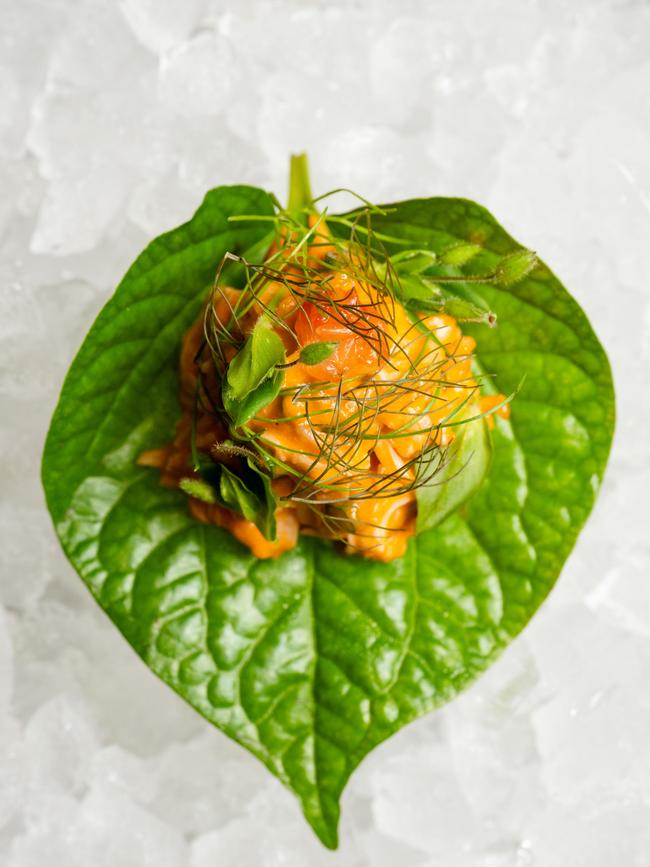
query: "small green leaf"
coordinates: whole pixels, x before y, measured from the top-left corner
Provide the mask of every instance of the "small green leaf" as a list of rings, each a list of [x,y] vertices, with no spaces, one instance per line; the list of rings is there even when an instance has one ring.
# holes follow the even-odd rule
[[[440,255],[440,261],[445,264],[460,267],[464,265],[477,255],[482,250],[479,245],[471,243],[460,243],[450,247]]]
[[[278,506],[278,498],[273,489],[271,476],[262,470],[253,459],[248,458],[246,462],[250,472],[247,477],[249,487],[256,492],[260,505],[255,523],[265,538],[272,542],[277,541],[276,510]]]
[[[210,484],[201,479],[187,478],[182,478],[179,483],[179,487],[187,494],[207,504],[215,504],[217,501],[214,490]]]
[[[222,397],[225,410],[230,416],[235,427],[241,427],[277,396],[282,386],[283,374],[276,367],[286,359],[284,345],[266,316],[261,316],[240,350],[230,363],[228,367],[222,391]]]
[[[299,354],[299,362],[309,366],[313,366],[321,363],[331,356],[337,347],[337,342],[316,342],[305,345],[301,350]]]
[[[417,504],[417,531],[421,532],[435,527],[467,501],[480,487],[489,469],[492,449],[488,427],[483,417],[456,427],[457,437],[447,450],[439,471],[434,474],[428,484],[421,486],[416,490]]]
[[[225,466],[222,466],[219,490],[222,501],[228,508],[252,522],[256,522],[260,506],[258,499],[254,493],[249,490],[241,479]]]
[[[515,252],[502,258],[497,265],[495,271],[495,280],[498,285],[505,288],[513,285],[524,279],[535,267],[538,263],[537,255],[534,252],[523,249]]]
[[[277,540],[277,530],[275,516],[278,500],[273,490],[271,477],[262,471],[251,459],[247,459],[238,475],[223,465],[219,465],[221,474],[219,484],[220,497],[223,505],[255,524],[265,538],[273,542]]]
[[[425,309],[438,310],[442,304],[442,288],[432,280],[428,280],[417,274],[407,274],[405,275],[400,275],[399,283],[396,288],[400,299],[403,303],[410,303],[412,307]]]
[[[230,363],[226,373],[228,398],[232,400],[242,401],[274,373],[276,366],[284,361],[285,355],[284,345],[266,316],[261,316],[240,350]]]
[[[282,387],[284,376],[283,371],[275,369],[271,376],[264,381],[242,399],[233,398],[230,389],[224,388],[222,397],[225,410],[229,414],[235,429],[244,425],[277,397]]]
[[[421,274],[437,262],[437,256],[433,251],[427,250],[406,250],[398,253],[390,257],[390,261],[398,275],[407,274]]]
[[[210,460],[208,456],[198,453],[198,471],[202,479],[183,479],[179,485],[183,491],[207,503],[216,503],[240,515],[255,524],[268,541],[276,541],[277,535],[275,512],[278,505],[278,499],[273,490],[271,477],[266,473],[249,457],[243,457],[238,446],[227,441],[220,444],[220,449],[212,449],[213,453],[223,452],[229,457],[242,458],[240,466],[236,472],[218,460]]]
[[[489,309],[479,293],[465,284],[459,283],[443,285],[436,283],[436,278],[417,275],[408,275],[401,277],[398,289],[400,299],[412,310],[445,313],[461,321],[483,322],[492,326],[497,318]]]

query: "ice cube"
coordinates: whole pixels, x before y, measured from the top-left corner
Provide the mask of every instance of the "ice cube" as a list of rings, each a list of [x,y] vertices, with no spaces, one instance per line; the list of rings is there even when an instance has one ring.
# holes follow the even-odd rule
[[[96,605],[78,578],[68,567],[61,601],[49,599],[43,601],[23,619],[16,641],[20,649],[20,676],[17,680],[16,701],[19,714],[27,716],[62,690],[71,695],[82,695],[93,717],[100,721],[106,740],[116,740],[125,748],[141,755],[153,754],[173,739],[183,739],[193,735],[205,725],[198,715],[147,669]]]
[[[99,749],[100,739],[96,725],[89,717],[86,708],[63,696],[58,696],[39,708],[29,720],[25,729],[25,748],[30,756],[29,785],[35,791],[47,788],[55,788],[74,795],[82,789],[87,765],[95,752]]]
[[[22,728],[19,722],[7,709],[3,709],[0,701],[0,767],[2,771],[2,784],[0,788],[0,837],[4,828],[10,827],[11,820],[20,815],[23,804],[27,764],[29,758],[25,750],[22,735]]]
[[[13,644],[9,629],[9,620],[2,606],[0,606],[0,714],[7,712],[10,706],[13,694],[14,667],[13,654]]]
[[[56,800],[44,799],[39,814],[29,823],[25,832],[16,837],[12,851],[11,867],[88,867],[89,863],[97,867],[183,867],[187,866],[187,853],[184,840],[173,828],[162,823],[145,810],[136,805],[123,794],[93,790],[80,802],[60,795]]]
[[[190,867],[206,867],[226,862],[232,852],[236,852],[239,867],[303,867],[306,862],[312,867],[333,867],[357,864],[361,853],[352,845],[341,851],[334,853],[325,849],[315,838],[312,831],[307,827],[292,799],[275,784],[267,784],[258,791],[257,795],[247,806],[247,815],[233,820],[217,831],[208,832],[196,838],[191,847]]]
[[[161,53],[186,39],[199,24],[202,15],[207,4],[206,0],[185,0],[180,4],[172,0],[119,0],[119,6],[126,20],[141,43],[152,51]]]
[[[0,601],[14,609],[26,608],[35,604],[40,599],[52,577],[52,564],[63,562],[52,536],[51,522],[41,507],[2,503],[0,507],[0,523],[6,535],[0,556]]]
[[[37,157],[41,174],[50,182],[31,241],[32,252],[63,255],[92,248],[111,224],[127,201],[137,177],[137,166],[148,143],[142,133],[145,97],[151,90],[155,69],[151,58],[139,47],[119,12],[109,4],[101,3],[91,9],[83,6],[53,57],[49,72],[49,84],[36,104],[28,139],[30,149]],[[90,99],[94,110],[87,110]]]
[[[625,671],[634,683],[650,676],[650,641],[645,637],[613,626],[587,609],[571,605],[555,609],[552,619],[541,617],[531,625],[527,637],[533,649],[542,678],[541,700],[532,717],[540,752],[542,780],[555,801],[572,807],[584,805],[588,810],[603,800],[634,803],[644,792],[650,772],[650,749],[647,742],[647,732],[650,721],[650,702],[645,695],[621,687],[620,672]]]
[[[526,821],[545,801],[545,790],[540,777],[537,738],[531,714],[538,699],[539,673],[525,641],[519,640],[494,665],[491,670],[468,691],[443,711],[446,732],[456,774],[465,797],[494,845],[499,845],[504,836],[517,840],[524,834]]]
[[[158,781],[157,793],[151,805],[157,814],[192,834],[208,833],[241,814],[242,808],[253,800],[256,793],[264,789],[266,775],[263,768],[247,753],[215,731],[204,730],[196,737],[181,743],[172,743],[149,763],[155,767]]]
[[[650,847],[650,829],[647,806],[639,804],[621,802],[617,805],[613,804],[604,809],[594,806],[588,815],[580,815],[556,805],[532,817],[528,845],[535,865],[557,864],[563,867],[610,867],[614,864],[634,865],[634,867],[644,867]]]
[[[85,867],[85,854],[78,845],[75,832],[79,814],[79,805],[75,799],[58,791],[44,789],[37,792],[33,792],[24,814],[24,828],[13,836],[8,863],[11,867],[57,867],[62,864],[68,867]]]
[[[650,217],[650,163],[647,152],[650,8],[639,2],[468,1],[461,5],[324,2],[173,0],[22,0],[7,6],[0,35],[0,248],[0,388],[3,555],[0,599],[11,612],[0,630],[0,862],[15,867],[165,867],[255,863],[255,867],[339,864],[343,867],[514,867],[644,865],[647,861],[649,635],[647,518],[650,403],[644,399],[650,353],[647,240]],[[344,184],[375,200],[446,194],[467,196],[486,204],[511,233],[545,257],[585,308],[613,363],[618,395],[618,437],[599,504],[547,604],[496,666],[456,703],[403,731],[362,764],[344,797],[341,851],[330,855],[315,842],[294,801],[253,758],[221,736],[147,671],[95,604],[59,550],[43,508],[37,461],[63,375],[102,302],[150,237],[188,218],[207,189],[221,183],[251,182],[285,196],[287,155],[308,149],[316,193]]]
[[[150,763],[145,760],[129,752],[116,743],[96,751],[92,756],[88,768],[88,782],[90,786],[102,790],[113,787],[124,792],[138,803],[147,804],[153,799],[158,787],[159,775],[156,768],[157,758]]]
[[[210,31],[203,31],[170,51],[161,59],[159,90],[158,94],[161,106],[181,115],[195,115],[201,118],[203,127],[208,132],[207,118],[212,118],[223,110],[231,96],[231,68],[233,64],[230,47],[225,39]],[[206,135],[206,147],[209,139]]]
[[[458,782],[451,752],[446,744],[432,737],[430,743],[410,744],[392,756],[384,756],[384,761],[376,765],[372,776],[373,810],[375,823],[381,832],[414,848],[443,859],[455,853],[466,853],[481,840],[481,831],[470,805]]]

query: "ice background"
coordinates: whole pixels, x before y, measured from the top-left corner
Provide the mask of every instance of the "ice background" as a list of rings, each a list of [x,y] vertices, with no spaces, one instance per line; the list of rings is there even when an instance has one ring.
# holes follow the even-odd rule
[[[399,0],[0,0],[0,374],[2,466],[0,620],[0,863],[9,867],[495,867],[638,867],[650,864],[650,393],[648,387],[650,356],[650,6],[646,0]],[[223,183],[248,182],[285,194],[288,153],[308,149],[317,192],[345,184],[377,201],[431,194],[467,195],[486,204],[515,236],[546,258],[587,311],[613,362],[620,415],[614,451],[599,503],[552,596],[532,623],[489,673],[450,706],[412,725],[373,753],[357,772],[343,797],[342,848],[332,855],[317,843],[292,797],[253,758],[207,725],[144,667],[90,597],[60,552],[44,507],[38,476],[42,442],[64,373],[92,319],[149,237],[189,217],[207,188]]]

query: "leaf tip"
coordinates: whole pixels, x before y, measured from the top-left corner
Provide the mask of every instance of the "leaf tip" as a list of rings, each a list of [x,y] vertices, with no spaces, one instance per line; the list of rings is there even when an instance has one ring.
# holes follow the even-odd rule
[[[305,817],[320,841],[328,850],[337,850],[339,846],[338,821],[339,819],[338,811],[336,816],[324,816],[322,813],[317,816],[311,816],[305,813]]]

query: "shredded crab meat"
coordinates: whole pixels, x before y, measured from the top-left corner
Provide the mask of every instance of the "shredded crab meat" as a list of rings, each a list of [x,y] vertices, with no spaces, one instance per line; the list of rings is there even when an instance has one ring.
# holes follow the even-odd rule
[[[192,417],[195,413],[195,448],[208,452],[228,436],[223,421],[206,400],[196,404],[197,380],[208,394],[219,395],[219,380],[212,355],[203,352],[206,321],[216,323],[216,333],[227,337],[218,351],[227,365],[237,352],[237,342],[250,333],[259,317],[273,311],[273,327],[284,343],[288,361],[281,393],[248,423],[259,452],[274,468],[274,490],[282,500],[277,513],[278,541],[269,542],[253,523],[225,508],[189,497],[190,509],[198,520],[223,526],[260,558],[276,557],[295,546],[301,532],[342,541],[347,551],[386,562],[402,555],[415,528],[417,484],[441,463],[440,456],[455,438],[456,422],[499,408],[503,395],[482,396],[471,370],[475,340],[464,334],[453,317],[440,313],[413,318],[395,298],[355,275],[354,268],[328,271],[325,259],[331,248],[323,242],[309,252],[318,270],[307,279],[289,264],[278,280],[267,280],[257,294],[245,299],[241,291],[220,286],[204,312],[185,335],[180,358],[180,399],[182,411],[174,440],[167,447],[143,454],[140,463],[160,468],[162,484],[176,487],[190,472]],[[309,365],[299,362],[299,349],[313,342],[330,342],[336,347],[320,364]],[[507,418],[507,404],[496,411]]]

